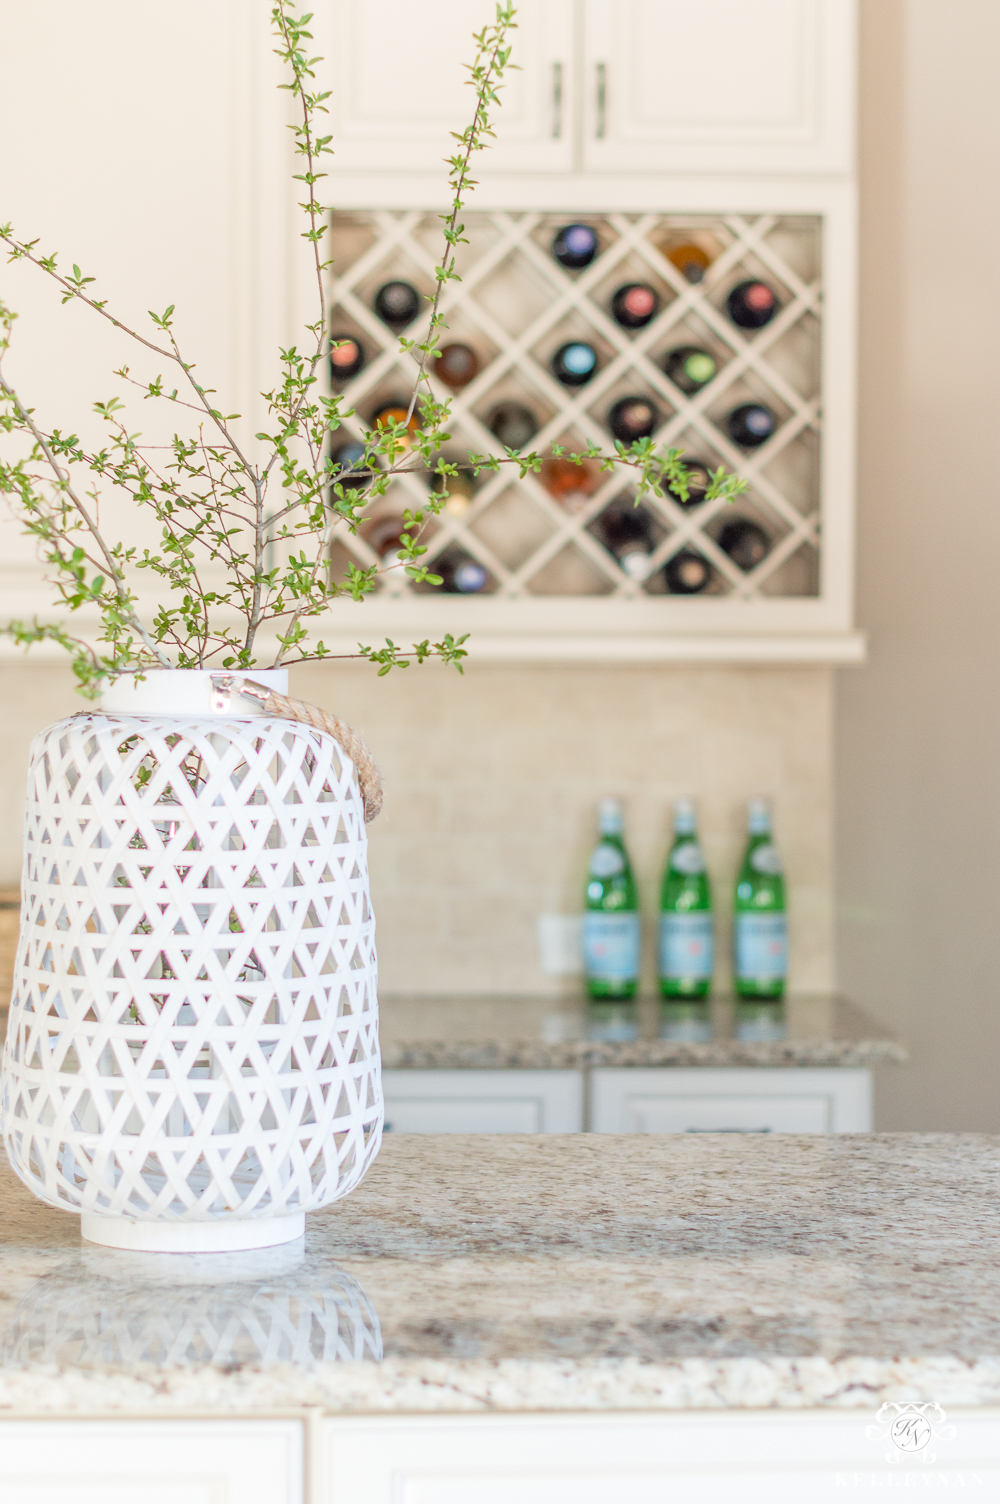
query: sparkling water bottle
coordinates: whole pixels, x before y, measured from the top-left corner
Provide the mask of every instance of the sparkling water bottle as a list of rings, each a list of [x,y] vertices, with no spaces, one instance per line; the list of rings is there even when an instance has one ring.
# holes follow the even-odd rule
[[[661,884],[659,936],[659,974],[661,995],[666,998],[704,998],[710,992],[714,963],[714,937],[711,888],[703,853],[697,838],[695,807],[691,798],[679,798],[674,805],[674,837]]]
[[[748,841],[736,887],[734,911],[734,984],[737,997],[779,999],[784,995],[787,973],[788,949],[786,904],[782,862],[772,837],[771,815],[766,800],[755,798],[748,803]]]
[[[591,999],[626,1000],[634,998],[637,991],[640,971],[640,924],[636,884],[623,837],[623,815],[620,800],[608,798],[599,801],[599,842],[592,852],[588,868],[583,934],[584,968],[587,991]]]

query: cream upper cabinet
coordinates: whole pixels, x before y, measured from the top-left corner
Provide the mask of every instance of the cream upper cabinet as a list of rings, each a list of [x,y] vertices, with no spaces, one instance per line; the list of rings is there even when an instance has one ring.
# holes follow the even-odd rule
[[[337,0],[325,19],[332,29],[326,57],[334,60],[330,124],[336,148],[334,171],[442,172],[442,159],[455,148],[448,132],[461,130],[471,121],[475,98],[466,69],[476,53],[472,35],[494,18],[494,0],[440,0],[416,4],[411,0]],[[490,172],[567,172],[573,165],[574,101],[572,87],[574,0],[530,0],[518,9],[513,58],[519,66],[506,74],[501,96],[502,106],[495,114],[497,138],[490,146]]]
[[[584,0],[583,166],[591,172],[680,174],[684,173],[839,174],[853,171],[855,8],[853,0]]]

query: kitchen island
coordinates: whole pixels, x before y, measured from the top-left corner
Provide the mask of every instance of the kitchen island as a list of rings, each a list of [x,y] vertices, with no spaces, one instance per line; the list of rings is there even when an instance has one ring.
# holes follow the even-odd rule
[[[197,1437],[216,1424],[235,1436],[250,1416],[257,1438],[273,1425],[293,1453],[298,1426],[309,1442],[311,1502],[325,1499],[317,1475],[342,1499],[383,1498],[379,1468],[395,1475],[435,1437],[464,1467],[502,1473],[529,1432],[531,1467],[556,1468],[567,1447],[614,1446],[661,1447],[662,1468],[710,1433],[712,1459],[729,1447],[775,1466],[808,1435],[837,1462],[885,1470],[886,1444],[867,1437],[883,1402],[929,1402],[965,1413],[956,1439],[937,1443],[941,1466],[975,1443],[979,1472],[999,1482],[1000,1426],[988,1409],[1000,1404],[1000,1261],[997,1251],[1000,1138],[973,1135],[391,1137],[357,1193],[309,1220],[305,1245],[239,1256],[138,1255],[79,1245],[76,1218],[40,1205],[4,1167],[0,1197],[1,1439],[60,1432],[69,1416],[127,1437],[134,1421],[146,1434],[171,1419]],[[447,1504],[454,1494],[443,1486],[412,1497]]]

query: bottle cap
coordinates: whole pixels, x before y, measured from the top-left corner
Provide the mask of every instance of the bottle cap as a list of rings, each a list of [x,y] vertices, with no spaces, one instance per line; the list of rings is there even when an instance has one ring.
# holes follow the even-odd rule
[[[768,801],[761,797],[753,797],[748,800],[748,830],[751,835],[760,834],[769,834],[771,830],[771,815]]]
[[[621,800],[615,798],[604,798],[599,801],[598,810],[598,816],[599,830],[602,835],[620,835],[623,831],[623,812]]]
[[[694,834],[696,830],[696,812],[694,800],[686,795],[674,800],[674,829],[676,834]]]

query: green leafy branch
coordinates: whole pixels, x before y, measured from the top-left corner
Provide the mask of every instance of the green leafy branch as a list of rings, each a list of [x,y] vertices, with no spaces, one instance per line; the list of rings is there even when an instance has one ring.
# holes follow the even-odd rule
[[[238,441],[233,426],[240,414],[226,412],[177,343],[175,304],[149,312],[153,338],[124,323],[77,263],[61,272],[58,257],[0,223],[9,261],[31,263],[54,284],[62,303],[81,302],[163,367],[144,375],[123,364],[115,373],[125,389],[198,420],[157,448],[129,426],[126,404],[115,394],[92,403],[104,436],[96,445],[42,423],[5,374],[15,315],[0,303],[0,490],[35,543],[61,609],[97,621],[97,647],[59,623],[10,622],[5,629],[21,647],[52,641],[69,651],[81,693],[94,697],[107,677],[159,666],[253,668],[262,632],[278,640],[272,666],[340,656],[366,658],[382,674],[433,658],[462,672],[468,634],[401,646],[359,644],[356,653],[336,654],[312,634],[334,598],[363,602],[377,587],[383,569],[350,563],[342,579],[332,578],[331,545],[339,527],[356,533],[397,476],[425,469],[445,478],[458,468],[444,457],[452,400],[436,401],[428,376],[438,352],[444,292],[459,277],[456,252],[467,241],[462,220],[475,155],[489,145],[516,24],[513,4],[496,4],[495,21],[478,32],[468,81],[476,97],[472,118],[448,159],[451,208],[441,216],[443,241],[424,339],[399,339],[400,351],[415,358],[416,372],[404,422],[384,421],[364,433],[362,457],[346,478],[330,455],[331,436],[353,415],[342,396],[324,392],[321,379],[331,348],[323,283],[330,264],[322,255],[330,210],[319,200],[323,158],[332,152],[332,137],[320,131],[331,91],[318,88],[309,13],[299,13],[294,0],[272,0],[271,27],[296,112],[293,134],[300,202],[316,285],[317,317],[305,330],[305,343],[280,350],[276,383],[263,394],[267,416],[253,456]],[[687,473],[678,448],[659,452],[649,439],[605,452],[592,445],[576,454],[552,448],[572,463],[633,470],[637,503],[649,490],[666,487],[683,501],[688,497]],[[402,515],[397,567],[414,583],[439,586],[443,579],[427,564],[427,532],[447,500],[444,488]],[[100,525],[102,500],[110,494],[128,511],[152,513],[159,535],[152,547],[107,538]],[[522,478],[541,469],[541,455],[507,450],[503,456],[473,454],[464,462],[476,475],[509,466]],[[747,484],[720,468],[711,479],[707,497],[732,500]],[[138,586],[147,577],[157,585],[155,606],[145,608]]]

